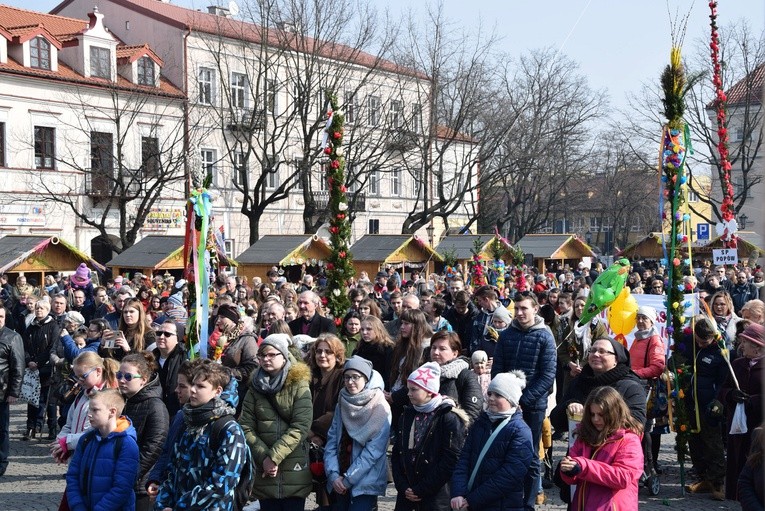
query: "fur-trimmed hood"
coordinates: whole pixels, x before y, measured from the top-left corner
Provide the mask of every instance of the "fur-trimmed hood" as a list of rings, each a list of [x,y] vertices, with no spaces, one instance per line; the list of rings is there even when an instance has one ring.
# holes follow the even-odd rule
[[[285,383],[286,384],[296,383],[302,381],[309,383],[311,378],[311,371],[309,366],[303,362],[297,360],[290,355],[291,366],[287,375]]]

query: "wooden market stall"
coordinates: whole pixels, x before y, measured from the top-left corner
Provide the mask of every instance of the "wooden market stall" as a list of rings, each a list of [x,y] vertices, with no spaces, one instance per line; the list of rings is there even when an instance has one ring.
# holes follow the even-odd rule
[[[256,276],[266,281],[266,273],[271,267],[276,266],[284,269],[286,278],[291,282],[296,282],[300,280],[303,270],[302,266],[306,264],[306,271],[312,274],[317,273],[331,253],[330,245],[317,235],[310,236],[303,235],[265,235],[236,257],[239,264],[238,274],[245,276],[249,279]]]
[[[753,243],[754,240],[759,241],[759,237],[754,232],[748,231],[739,231],[737,234],[738,239],[737,244],[737,253],[739,261],[750,259],[756,260],[765,254],[764,250]],[[694,261],[713,260],[713,254],[712,250],[724,248],[724,242],[719,236],[706,243],[695,242],[692,248]]]
[[[366,271],[370,279],[374,280],[376,273],[384,267],[396,267],[405,281],[408,276],[407,272],[414,270],[421,271],[426,274],[434,271],[434,262],[442,262],[443,258],[424,240],[415,235],[383,235],[375,234],[362,236],[351,248],[353,256],[353,263],[358,277],[362,271]]]
[[[575,267],[584,258],[593,258],[597,256],[588,245],[574,234],[526,234],[517,244],[523,251],[527,259],[532,259],[535,267],[541,272],[547,271],[548,263],[557,262],[561,268],[566,264]]]
[[[622,257],[627,258],[632,261],[649,260],[659,260],[664,258],[664,254],[662,244],[662,238],[667,239],[666,235],[658,232],[651,232],[648,236],[618,252],[617,257]]]
[[[28,281],[33,278],[38,286],[43,285],[45,276],[61,272],[74,272],[80,264],[84,263],[101,274],[105,271],[105,267],[69,243],[55,236],[31,235],[8,235],[0,239],[0,273],[8,274],[10,283],[14,284],[17,276],[22,273],[26,276]]]
[[[440,242],[436,248],[436,252],[444,258],[451,252],[461,267],[465,279],[467,275],[468,261],[472,260],[476,240],[480,240],[481,246],[480,253],[483,259],[489,261],[493,259],[492,244],[498,237],[503,248],[501,257],[509,266],[512,255],[513,246],[494,234],[485,234],[469,235],[465,235],[450,235],[446,237]],[[443,264],[438,263],[435,265],[436,271],[441,272]]]
[[[126,275],[131,278],[135,273],[139,272],[146,276],[150,276],[156,273],[168,272],[177,279],[182,277],[183,271],[185,266],[183,256],[184,236],[148,235],[113,258],[106,265],[112,269],[113,275]],[[233,259],[228,257],[221,251],[219,255],[222,266],[236,266],[237,262]]]

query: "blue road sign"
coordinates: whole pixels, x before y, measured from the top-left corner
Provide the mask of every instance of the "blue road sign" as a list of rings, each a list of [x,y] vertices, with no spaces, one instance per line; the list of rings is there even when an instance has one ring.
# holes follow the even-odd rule
[[[696,231],[697,233],[697,240],[710,240],[710,223],[698,223]]]

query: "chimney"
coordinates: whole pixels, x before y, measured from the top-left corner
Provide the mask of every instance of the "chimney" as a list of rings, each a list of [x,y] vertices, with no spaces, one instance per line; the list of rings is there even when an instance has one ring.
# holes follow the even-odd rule
[[[208,13],[219,16],[226,17],[230,17],[230,13],[228,8],[220,6],[212,5],[207,7]]]

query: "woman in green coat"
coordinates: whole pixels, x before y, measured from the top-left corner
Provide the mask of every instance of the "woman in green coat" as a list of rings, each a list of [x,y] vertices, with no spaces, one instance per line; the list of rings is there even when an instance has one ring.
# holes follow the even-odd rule
[[[260,366],[253,376],[244,400],[240,422],[254,461],[254,475],[253,496],[259,500],[262,511],[304,511],[306,498],[312,490],[312,477],[309,468],[307,435],[312,423],[312,402],[309,388],[310,372],[308,366],[296,360],[289,352],[289,336],[282,334],[271,334],[263,340],[258,351]]]

